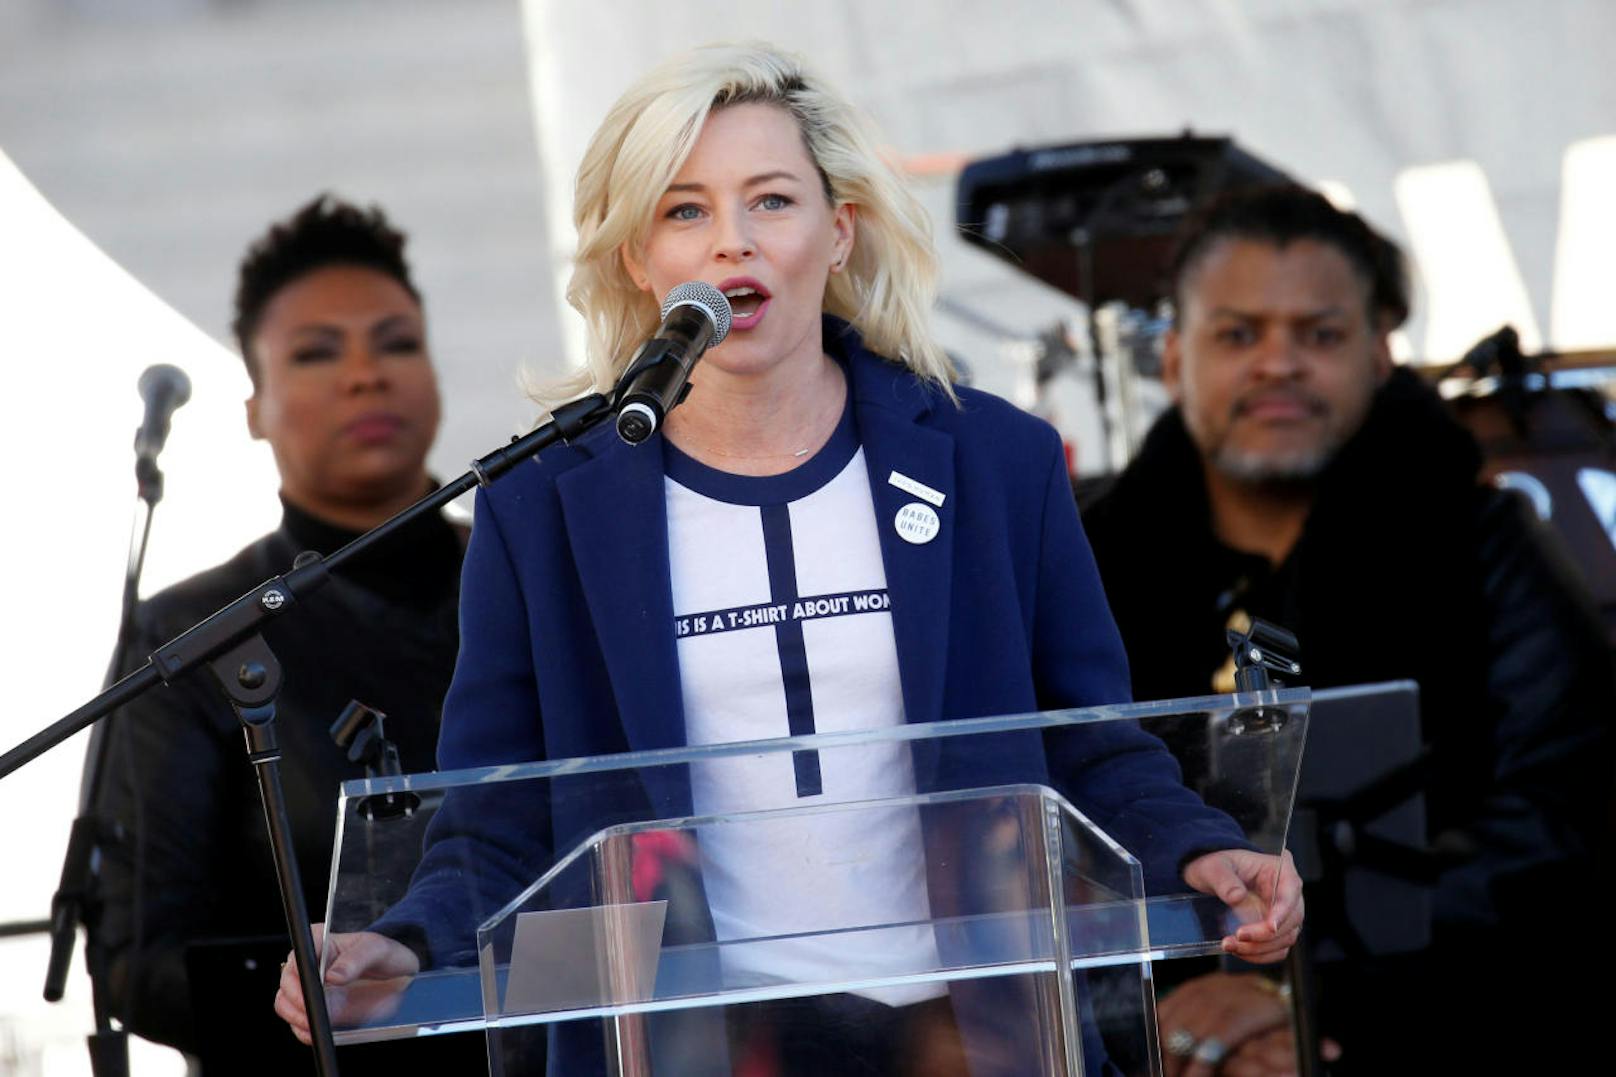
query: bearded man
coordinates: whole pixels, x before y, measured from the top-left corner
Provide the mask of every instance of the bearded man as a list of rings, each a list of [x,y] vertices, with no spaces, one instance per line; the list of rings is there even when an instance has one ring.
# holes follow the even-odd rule
[[[1519,499],[1480,481],[1481,451],[1426,384],[1391,361],[1387,335],[1408,315],[1407,278],[1396,246],[1313,191],[1287,187],[1235,195],[1213,206],[1182,243],[1172,271],[1177,320],[1164,341],[1164,378],[1176,405],[1155,424],[1136,458],[1085,514],[1085,523],[1129,654],[1136,699],[1159,699],[1233,690],[1226,629],[1260,617],[1296,632],[1309,685],[1323,687],[1406,678],[1417,680],[1430,767],[1426,799],[1429,840],[1442,866],[1433,894],[1433,944],[1424,954],[1321,968],[1320,1027],[1342,1050],[1333,1072],[1420,1072],[1473,1065],[1488,1073],[1513,1063],[1544,1073],[1589,1051],[1577,1020],[1579,950],[1594,938],[1593,851],[1605,834],[1612,770],[1609,729],[1616,702],[1609,652],[1578,582]],[[1161,1033],[1174,1072],[1261,1072],[1293,1051],[1283,994],[1250,973],[1220,973],[1185,984],[1161,1004]]]

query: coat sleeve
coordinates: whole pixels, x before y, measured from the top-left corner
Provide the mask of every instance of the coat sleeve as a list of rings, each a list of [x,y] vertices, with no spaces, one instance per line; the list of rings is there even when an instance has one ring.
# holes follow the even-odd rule
[[[252,787],[239,740],[239,727],[222,695],[213,692],[202,674],[148,691],[109,719],[103,734],[108,738],[97,815],[105,825],[99,874],[100,900],[92,914],[88,943],[106,960],[112,1009],[128,1029],[146,1038],[188,1050],[199,1050],[200,1035],[194,1023],[186,959],[187,943],[201,936],[230,934],[234,917],[228,868],[234,835],[244,831],[242,789]],[[141,607],[127,654],[142,657],[167,642],[148,607]]]
[[[1539,922],[1545,909],[1584,900],[1598,891],[1591,878],[1597,845],[1608,838],[1613,770],[1611,716],[1616,713],[1616,685],[1608,645],[1570,564],[1518,496],[1489,491],[1480,511],[1479,557],[1487,626],[1486,687],[1493,718],[1455,716],[1475,731],[1447,738],[1489,753],[1491,763],[1479,795],[1448,831],[1432,835],[1438,849],[1464,857],[1462,865],[1444,874],[1437,889],[1438,919],[1454,930],[1485,934],[1507,925]]]
[[[1111,721],[1046,733],[1045,746],[1053,781],[1093,822],[1141,860],[1149,894],[1183,890],[1180,870],[1191,858],[1222,848],[1252,848],[1232,818],[1208,806],[1184,784],[1178,764],[1162,742],[1131,721]],[[1035,683],[1040,709],[1055,709],[1126,703],[1131,698],[1128,661],[1080,521],[1058,444],[1047,469],[1043,501],[1032,644]]]
[[[532,883],[549,863],[550,816],[548,795],[537,780],[493,781],[449,790],[428,827],[423,855],[404,898],[369,928],[408,944],[428,967],[476,963],[475,927]],[[444,707],[438,754],[440,769],[449,770],[542,760],[544,741],[525,598],[496,511],[481,490],[462,573],[459,657]]]

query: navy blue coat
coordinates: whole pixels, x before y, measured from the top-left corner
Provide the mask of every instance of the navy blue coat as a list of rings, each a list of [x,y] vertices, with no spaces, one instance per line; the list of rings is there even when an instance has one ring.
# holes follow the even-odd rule
[[[869,353],[845,324],[826,318],[826,348],[847,370],[857,431],[867,461],[891,605],[906,721],[914,723],[1126,702],[1130,693],[1127,661],[1073,502],[1061,443],[1053,428],[994,396],[961,388],[959,406],[896,364]],[[527,463],[480,493],[464,569],[460,658],[444,708],[438,763],[445,769],[675,747],[685,740],[668,555],[663,456],[656,440],[633,448],[604,428]],[[1145,862],[1148,890],[1179,889],[1178,870],[1194,854],[1244,844],[1237,828],[1181,785],[1177,765],[1159,742],[1133,726],[1108,725],[1026,737],[1011,751],[951,753],[946,745],[916,764],[919,791],[1020,782],[1051,783]],[[467,959],[466,938],[433,939],[432,924],[465,917],[463,881],[449,881],[447,868],[474,853],[480,865],[520,876],[540,833],[564,847],[611,818],[614,806],[578,797],[526,806],[523,819],[494,823],[510,839],[489,841],[490,820],[471,808],[441,822],[409,898],[379,928],[415,940],[434,963]],[[944,494],[937,537],[917,546],[901,539],[890,522],[914,497],[888,483],[895,471]],[[689,787],[651,785],[627,817],[688,812]],[[442,888],[434,889],[432,862],[445,866]]]

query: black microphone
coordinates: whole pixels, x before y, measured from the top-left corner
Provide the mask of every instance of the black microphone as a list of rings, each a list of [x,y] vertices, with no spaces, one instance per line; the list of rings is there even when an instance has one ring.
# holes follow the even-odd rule
[[[733,313],[725,296],[706,282],[692,281],[673,287],[662,304],[662,322],[655,336],[641,347],[625,373],[617,403],[616,431],[628,444],[639,444],[651,436],[660,426],[669,410],[681,403],[690,390],[689,373],[706,350],[723,342],[731,327]]]
[[[138,382],[138,390],[145,404],[143,421],[136,433],[134,446],[138,459],[155,460],[162,450],[169,434],[172,414],[191,399],[191,385],[188,377],[180,368],[167,364],[157,364],[146,368]]]

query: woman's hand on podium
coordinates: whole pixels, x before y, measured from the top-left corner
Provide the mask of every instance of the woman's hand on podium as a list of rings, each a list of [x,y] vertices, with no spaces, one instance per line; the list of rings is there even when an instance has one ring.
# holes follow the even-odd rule
[[[336,955],[326,970],[323,981],[333,1025],[354,1025],[389,1013],[413,977],[421,970],[416,953],[387,936],[371,932],[334,933],[330,941]],[[294,1035],[305,1045],[312,1041],[303,992],[292,955],[282,964],[279,988],[274,1003],[275,1013],[288,1023]],[[321,947],[324,924],[314,924],[313,934],[316,951]]]
[[[1200,856],[1185,867],[1183,874],[1186,883],[1196,890],[1219,898],[1232,909],[1242,926],[1222,940],[1223,951],[1252,963],[1280,962],[1296,942],[1303,923],[1304,909],[1301,881],[1288,850],[1277,856],[1242,850],[1225,850]]]

